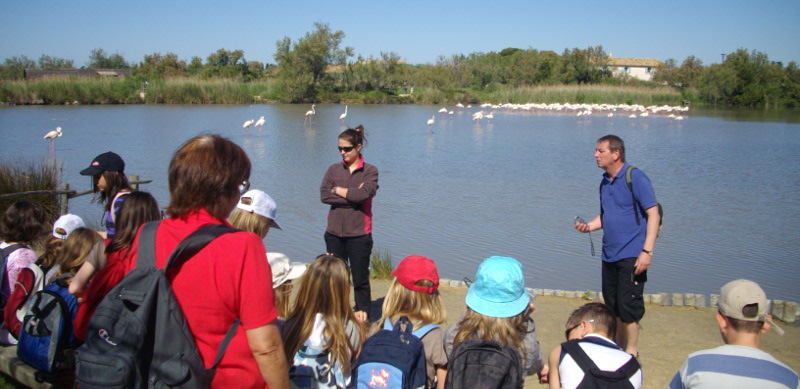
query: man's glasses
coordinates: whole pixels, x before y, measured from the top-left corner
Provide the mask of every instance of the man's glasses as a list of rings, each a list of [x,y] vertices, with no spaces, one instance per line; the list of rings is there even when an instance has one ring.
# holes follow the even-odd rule
[[[591,255],[594,256],[595,256],[595,249],[593,244],[593,240],[591,235],[591,231],[589,231],[588,234],[589,234],[591,250]],[[579,222],[584,224],[588,224],[579,216],[575,216],[575,222]]]
[[[582,323],[582,322],[572,327],[568,327],[565,332],[565,337],[568,341],[569,339],[569,334],[575,329],[579,327]],[[591,320],[585,320],[585,322],[589,323],[593,323],[594,321],[594,319],[589,319]]]
[[[354,146],[344,147],[339,146],[338,149],[340,152],[345,151],[343,152],[348,152],[352,151],[355,147]]]
[[[249,190],[250,186],[250,182],[248,180],[244,180],[239,186],[239,189],[240,195],[243,195]]]

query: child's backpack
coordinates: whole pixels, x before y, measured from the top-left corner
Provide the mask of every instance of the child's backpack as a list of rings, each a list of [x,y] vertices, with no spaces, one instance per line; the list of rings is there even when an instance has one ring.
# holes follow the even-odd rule
[[[445,387],[454,389],[458,388],[489,389],[501,388],[506,389],[521,389],[523,385],[523,374],[518,352],[510,346],[502,347],[495,341],[483,340],[467,340],[459,343],[455,346],[449,357]]]
[[[402,316],[394,325],[387,319],[384,325],[384,329],[376,333],[364,342],[353,372],[353,380],[357,388],[418,388],[425,387],[427,382],[425,353],[421,338],[432,330],[439,327],[433,324],[429,324],[412,331],[413,325],[406,316]]]
[[[636,167],[629,165],[625,173],[626,183],[631,193],[634,204],[636,204],[636,199],[633,191],[633,187],[632,182],[631,173]],[[660,217],[659,232],[660,233],[663,226],[663,209],[661,204],[657,202],[657,209]],[[636,219],[637,225],[640,225],[639,211],[634,212]]]
[[[568,341],[561,344],[563,350],[572,357],[575,362],[584,371],[584,377],[577,387],[579,389],[633,389],[630,379],[640,368],[638,361],[633,357],[615,371],[601,371],[578,343],[580,339],[575,340]]]
[[[2,266],[0,266],[0,290],[6,282],[6,277],[8,257],[15,251],[22,248],[26,248],[28,246],[21,244],[14,244],[6,247],[0,250],[0,255],[2,258]],[[0,309],[4,309],[6,302],[5,298],[0,297]],[[0,323],[2,323],[2,318],[0,318]]]
[[[66,274],[58,277],[54,282],[47,285],[44,289],[33,294],[26,307],[27,314],[23,317],[17,351],[17,356],[23,361],[42,372],[51,373],[72,367],[73,360],[67,357],[67,350],[75,347],[76,341],[73,332],[72,324],[78,305],[77,298],[71,295],[65,282],[72,275]]]
[[[20,322],[24,322],[24,318],[28,313],[28,303],[33,297],[35,293],[44,289],[45,274],[40,266],[34,263],[29,265],[28,267],[21,270],[23,272],[30,272],[32,275],[33,282],[29,290],[25,290],[27,285],[23,285],[18,281],[13,289],[20,288],[27,297],[21,303],[16,311],[17,318]]]
[[[329,351],[324,349],[326,341],[324,335],[325,323],[321,314],[317,312],[312,333],[295,355],[289,370],[289,377],[293,388],[300,389],[329,388],[345,388],[347,384],[342,367],[339,362],[332,363],[329,356]]]
[[[170,256],[164,268],[155,268],[155,239],[158,222],[145,224],[140,233],[136,268],[129,272],[121,282],[109,292],[99,305],[89,323],[84,345],[78,348],[76,358],[76,381],[82,389],[105,388],[146,388],[175,387],[188,388],[209,387],[217,365],[238,327],[239,319],[233,322],[222,342],[211,369],[206,369],[186,321],[165,274],[167,267],[179,267],[219,235],[239,230],[220,224],[206,225],[191,234],[178,245]]]

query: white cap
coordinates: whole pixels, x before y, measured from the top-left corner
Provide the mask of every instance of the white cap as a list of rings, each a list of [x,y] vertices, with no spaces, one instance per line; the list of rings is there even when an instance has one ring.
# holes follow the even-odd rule
[[[286,282],[300,277],[305,271],[308,265],[299,263],[292,263],[290,259],[283,253],[269,252],[267,254],[268,261],[272,271],[273,288],[276,288]]]
[[[269,195],[262,191],[253,189],[248,191],[243,195],[241,197],[237,207],[238,208],[248,212],[254,213],[267,218],[271,220],[272,227],[282,230],[276,219],[277,206],[274,200]],[[244,204],[242,201],[243,198],[251,198],[251,204]]]
[[[85,227],[85,223],[79,216],[72,214],[65,214],[57,219],[53,226],[53,230],[52,235],[57,238],[62,239],[67,239],[68,235],[73,231],[78,228]]]

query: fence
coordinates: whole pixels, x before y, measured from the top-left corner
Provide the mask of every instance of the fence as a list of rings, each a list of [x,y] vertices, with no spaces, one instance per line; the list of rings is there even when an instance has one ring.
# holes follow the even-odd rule
[[[63,189],[59,190],[42,190],[22,192],[4,194],[0,195],[0,200],[5,199],[16,198],[37,195],[52,195],[60,197],[59,202],[60,206],[59,215],[63,215],[68,213],[68,203],[70,199],[94,193],[92,189],[79,192],[70,188],[69,184],[65,182]],[[152,182],[152,180],[140,180],[138,175],[128,175],[129,182],[133,190],[138,190],[140,184],[147,184]]]

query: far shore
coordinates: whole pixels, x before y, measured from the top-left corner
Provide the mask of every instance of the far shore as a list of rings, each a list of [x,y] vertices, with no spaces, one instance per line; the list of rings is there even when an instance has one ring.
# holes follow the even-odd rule
[[[662,306],[648,303],[646,313],[641,323],[640,350],[640,360],[643,366],[644,388],[666,388],[669,383],[688,355],[695,351],[719,346],[723,344],[714,317],[716,311],[712,308]],[[564,328],[566,320],[573,310],[590,301],[579,298],[571,298],[551,296],[538,296],[535,301],[536,309],[533,315],[542,352],[546,356],[556,346],[564,340]],[[773,330],[763,336],[761,348],[789,366],[796,371],[800,371],[800,328],[792,324],[778,323],[785,331],[785,335],[779,336]],[[440,286],[439,290],[447,315],[446,327],[453,323],[464,309],[464,304],[467,288],[461,287]],[[372,289],[373,309],[372,315],[378,314],[390,281],[372,279]],[[526,378],[525,388],[541,388],[547,386],[538,383],[536,376]]]

